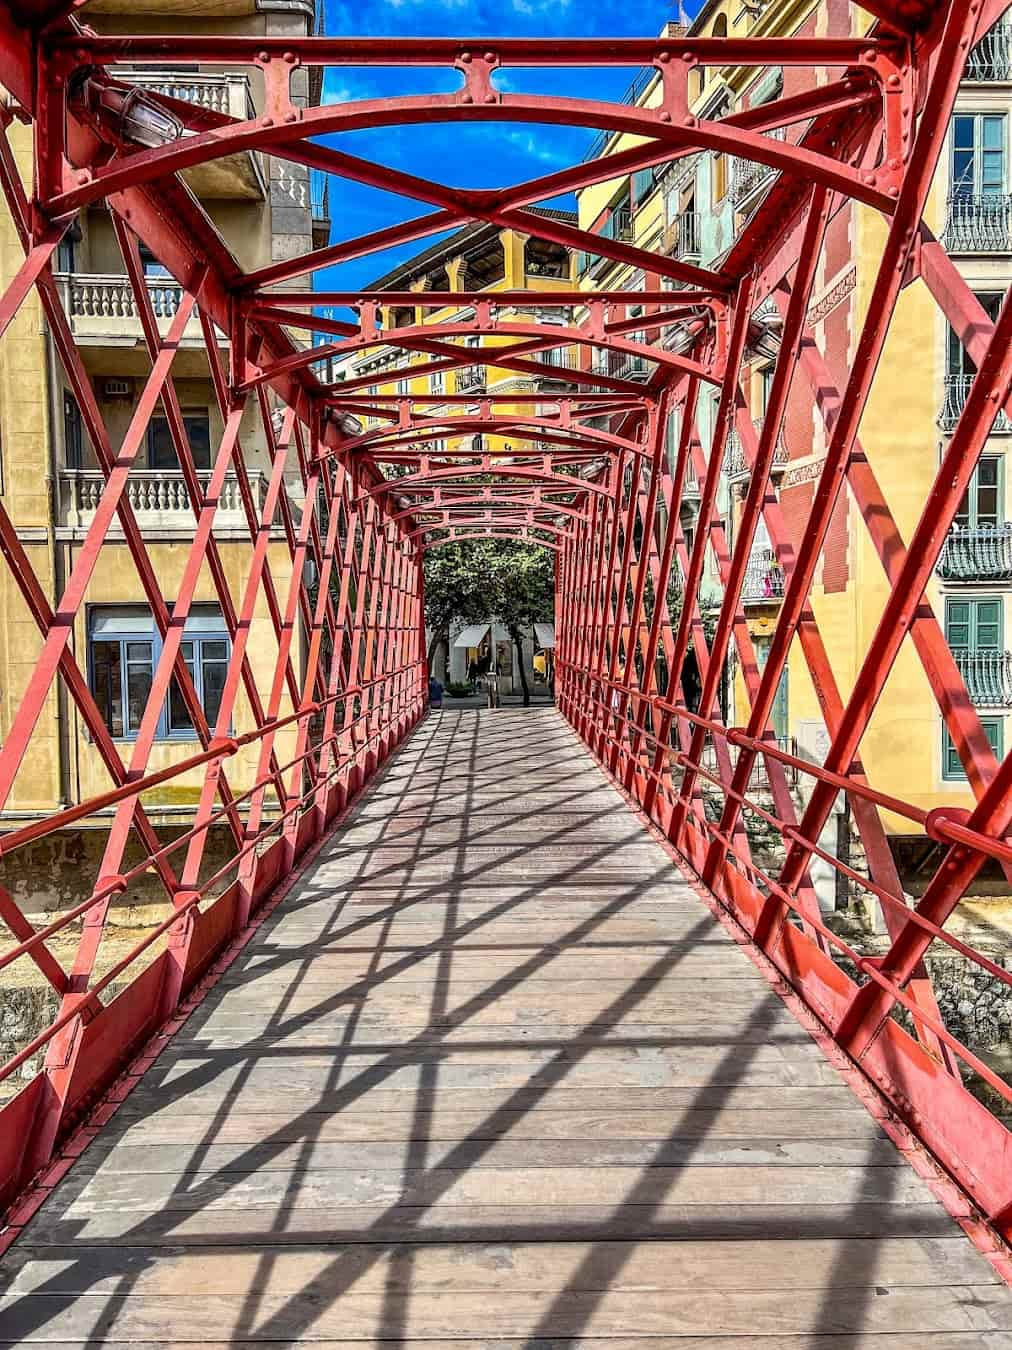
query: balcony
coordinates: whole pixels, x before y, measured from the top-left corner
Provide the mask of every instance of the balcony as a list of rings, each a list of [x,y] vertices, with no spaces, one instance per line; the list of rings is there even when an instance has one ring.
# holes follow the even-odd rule
[[[971,702],[977,707],[1012,707],[1012,654],[1002,650],[954,649],[953,656],[966,685]]]
[[[127,480],[125,494],[144,535],[166,534],[172,537],[188,537],[193,535],[195,517],[182,473],[177,470],[133,469]],[[77,531],[86,530],[94,517],[107,481],[100,470],[63,469],[60,474],[59,488],[61,526]],[[214,532],[217,537],[234,535],[249,542],[249,533],[237,477],[231,472],[225,476],[215,517]],[[249,477],[255,511],[261,512],[266,490],[266,479],[258,472],[250,472]],[[208,471],[198,473],[199,482],[205,487],[211,476]],[[117,523],[112,533],[122,536]]]
[[[256,113],[249,78],[241,72],[220,73],[186,72],[171,69],[146,68],[142,70],[117,72],[124,82],[243,121],[255,119]],[[250,151],[242,151],[205,165],[200,165],[185,171],[183,176],[198,197],[265,200],[267,193],[267,184],[258,154]]]
[[[604,240],[611,240],[626,243],[632,243],[634,239],[634,217],[630,207],[621,207],[613,211],[597,233]],[[611,258],[597,255],[589,252],[581,252],[578,256],[578,274],[583,275],[600,276],[612,268],[621,265]]]
[[[550,351],[535,353],[533,359],[546,366],[544,373],[533,377],[540,389],[547,389],[558,385],[569,386],[573,383],[567,376],[566,371],[579,369],[579,353],[577,348],[569,346],[554,349]]]
[[[120,347],[133,347],[143,342],[143,333],[133,290],[126,275],[76,274],[57,274],[58,289],[76,341],[84,345]],[[149,277],[146,281],[159,331],[164,337],[181,305],[182,287],[173,278]],[[202,345],[202,333],[198,317],[195,311],[184,328],[183,345]]]
[[[770,185],[780,171],[758,161],[735,158],[732,175],[732,199],[736,209],[741,210],[746,203],[763,189]],[[777,128],[764,134],[771,140],[786,141],[786,128]]]
[[[969,528],[955,528],[949,533],[936,566],[936,572],[941,579],[948,582],[989,582],[1012,581],[1012,523],[993,526],[980,526]]]
[[[938,420],[939,428],[946,433],[952,433],[955,429],[967,400],[974,378],[973,374],[955,373],[945,376],[945,388],[943,404]],[[1003,409],[998,414],[993,425],[993,434],[1007,434],[1012,432],[1012,423]]]
[[[675,215],[666,228],[662,242],[663,251],[676,259],[688,261],[698,261],[701,257],[701,234],[699,213],[692,211],[682,211]]]
[[[964,74],[964,80],[971,82],[1007,82],[1012,80],[1012,22],[1005,16],[983,37],[970,54]]]
[[[747,461],[740,438],[736,430],[732,429],[729,435],[724,463],[724,473],[730,482],[748,480],[752,471]],[[789,463],[789,452],[782,434],[778,438],[773,457],[771,474],[775,475],[782,471]],[[761,418],[752,420],[757,437],[761,434],[763,422]]]
[[[982,196],[959,196],[949,198],[947,221],[941,241],[950,253],[971,253],[976,254],[1007,253],[1012,251],[1012,232],[1010,226],[1010,198],[1006,193]]]
[[[604,236],[617,241],[631,243],[634,238],[633,211],[628,207],[621,207],[613,212],[606,226],[601,232]]]
[[[760,604],[779,603],[784,594],[784,574],[772,549],[768,548],[754,548],[748,560],[742,590],[741,599],[744,604]]]
[[[469,392],[475,390],[483,390],[486,386],[486,370],[484,366],[477,365],[464,368],[457,372],[456,385],[458,392]]]
[[[652,363],[644,357],[637,354],[618,352],[597,348],[594,354],[592,369],[594,374],[603,375],[613,378],[641,382],[648,381],[652,372]]]

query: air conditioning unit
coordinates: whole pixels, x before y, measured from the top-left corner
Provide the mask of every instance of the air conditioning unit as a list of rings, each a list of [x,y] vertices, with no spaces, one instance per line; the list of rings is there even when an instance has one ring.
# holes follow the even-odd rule
[[[133,389],[132,381],[128,379],[107,378],[102,381],[102,394],[104,399],[119,399],[124,398],[128,399],[132,397]]]

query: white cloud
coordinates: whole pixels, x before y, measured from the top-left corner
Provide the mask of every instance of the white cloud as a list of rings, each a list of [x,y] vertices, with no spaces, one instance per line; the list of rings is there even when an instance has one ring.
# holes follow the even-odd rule
[[[568,165],[572,160],[550,145],[544,144],[530,131],[514,130],[507,131],[506,138],[510,144],[541,163],[555,166]]]

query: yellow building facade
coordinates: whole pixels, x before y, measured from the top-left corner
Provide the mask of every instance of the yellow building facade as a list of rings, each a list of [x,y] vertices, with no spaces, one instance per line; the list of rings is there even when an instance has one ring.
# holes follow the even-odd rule
[[[76,399],[34,294],[22,306],[0,347],[0,434],[3,504],[54,609],[75,568],[106,481]],[[65,237],[53,262],[56,285],[114,453],[119,449],[151,368],[137,307],[108,214],[101,205],[84,213]],[[133,560],[117,522],[100,553],[72,634],[71,648],[124,762],[128,763],[161,643]],[[248,152],[187,173],[188,185],[245,270],[306,253],[329,237],[325,200],[301,167]],[[63,683],[50,694],[14,790],[0,816],[0,830],[100,793],[111,787],[109,772]],[[193,539],[195,516],[161,408],[157,409],[125,489],[166,604],[173,606]],[[98,31],[304,35],[317,29],[314,0],[135,0],[91,0],[87,19]],[[199,321],[189,319],[171,371],[198,474],[206,482],[223,430]],[[142,87],[245,119],[262,106],[263,88],[256,70],[144,67],[128,78]],[[232,645],[209,567],[204,563],[183,645],[206,718],[213,724]],[[0,581],[0,738],[5,737],[41,649],[42,637],[6,567]],[[252,556],[250,529],[236,473],[228,472],[212,531],[233,601],[242,600]],[[148,767],[155,772],[198,752],[200,743],[176,691],[167,699]],[[257,512],[263,505],[272,456],[256,402],[251,399],[238,437]],[[144,796],[153,823],[171,834],[175,817],[190,818],[204,771],[197,768]],[[279,646],[261,588],[247,654],[260,689],[269,689]],[[163,336],[180,307],[180,285],[141,249],[147,291]],[[279,519],[269,549],[269,568],[283,605],[291,577],[291,557]],[[10,215],[0,211],[0,282],[10,278],[24,257]],[[259,746],[253,743],[228,762],[233,791],[255,782]],[[66,855],[71,860],[103,838],[107,820],[95,818],[76,833]],[[28,132],[15,121],[8,132],[24,177],[31,165]],[[319,85],[304,71],[295,74],[292,95],[304,103],[319,101]],[[251,730],[254,718],[243,690],[236,704],[233,733]],[[295,732],[288,728],[278,735],[279,762],[289,758]],[[298,674],[304,645],[297,634],[291,658]],[[286,479],[289,495],[299,501],[298,470]],[[225,364],[229,353],[222,338],[218,353]],[[45,901],[46,884],[38,872],[35,878]]]
[[[1006,460],[1012,427],[1000,416],[929,590],[929,599],[988,736],[1000,757],[1012,744],[1012,641],[1012,486]],[[909,540],[972,380],[972,369],[922,281],[906,287],[895,314],[878,379],[861,425],[860,440],[901,537]],[[927,220],[967,282],[992,313],[1012,278],[1012,236],[1009,209],[1012,91],[1012,28],[1007,14],[970,58],[930,198]],[[763,166],[702,152],[642,175],[621,178],[584,190],[579,199],[580,226],[707,266],[720,261],[777,176]],[[907,639],[860,749],[871,782],[928,810],[944,803],[970,807],[973,796],[911,638]],[[888,595],[888,580],[861,501],[848,489],[834,519],[810,598],[842,697],[848,699]],[[830,225],[808,316],[820,359],[838,386],[846,380],[867,309],[886,232],[881,218],[868,208],[848,206]],[[830,21],[868,25],[854,6],[832,7],[823,0],[774,0],[761,7],[711,0],[687,30],[694,36],[830,35]],[[798,410],[789,409],[773,475],[789,540],[799,540],[826,448],[825,429],[806,409],[811,396],[808,371],[797,370]],[[693,112],[714,116],[799,91],[806,72],[714,67],[694,75]],[[795,642],[774,710],[774,730],[785,747],[820,760],[828,747],[824,719],[800,644]],[[742,597],[760,665],[765,658],[783,592],[783,571],[764,524],[757,531]],[[736,435],[725,456],[719,506],[731,542],[749,473]],[[773,363],[769,349],[749,352],[744,382],[756,428],[761,426]],[[586,284],[635,287],[643,282],[631,269],[590,257],[577,272]],[[725,713],[738,726],[748,719],[748,702],[736,660],[729,663]],[[656,79],[648,76],[629,90],[628,100],[648,106],[658,97]],[[636,143],[634,137],[601,136],[590,153],[609,155]],[[717,606],[722,592],[711,556],[700,600]],[[918,834],[911,822],[888,815],[886,828],[896,836]],[[689,539],[695,521],[692,483],[681,512]],[[702,443],[708,444],[710,409],[703,399],[699,418]],[[664,37],[686,31],[668,25]]]

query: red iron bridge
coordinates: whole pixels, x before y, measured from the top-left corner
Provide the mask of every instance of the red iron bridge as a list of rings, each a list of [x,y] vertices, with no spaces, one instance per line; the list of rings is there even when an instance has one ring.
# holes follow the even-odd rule
[[[39,640],[37,660],[0,750],[0,807],[9,801],[53,689],[78,712],[109,770],[107,791],[11,829],[0,842],[8,879],[27,845],[107,811],[105,850],[84,902],[41,927],[3,890],[0,916],[14,937],[0,964],[33,963],[56,1002],[50,1021],[0,1069],[11,1094],[0,1112],[0,1343],[61,1345],[456,1344],[486,1347],[868,1347],[994,1350],[1012,1345],[1010,1086],[942,1021],[925,955],[946,948],[1007,987],[1009,971],[949,931],[953,914],[985,864],[1012,876],[1012,756],[997,760],[924,592],[995,419],[1012,415],[1012,302],[989,317],[923,219],[967,54],[1006,8],[1000,0],[860,0],[865,36],[574,41],[95,35],[78,0],[19,0],[0,9],[4,85],[0,183],[25,254],[0,301],[0,333],[35,292],[104,475],[99,503],[54,606],[2,501],[0,553]],[[556,556],[556,707],[429,711],[422,558],[450,537],[533,540]],[[473,222],[488,222],[639,268],[643,290],[538,292],[563,321],[515,317],[527,293],[345,293],[294,289],[307,272]],[[931,296],[976,369],[932,485],[904,539],[857,439],[898,301],[914,281]],[[181,174],[242,150],[275,156],[422,204],[402,223],[249,273],[230,254]],[[706,150],[779,170],[767,197],[715,270],[531,212],[533,203]],[[855,202],[881,217],[882,243],[849,368],[810,379],[811,410],[827,446],[799,545],[785,530],[772,474],[788,400],[805,382],[810,301],[832,219]],[[324,133],[476,121],[589,127],[637,137],[632,147],[493,192],[452,188],[321,143]],[[120,448],[115,451],[53,278],[56,249],[82,210],[107,204],[151,360]],[[162,640],[139,733],[125,750],[108,732],[71,638],[111,531],[131,558]],[[863,734],[908,635],[973,791],[973,809],[924,812],[869,782],[859,758]],[[848,491],[860,505],[890,589],[844,694],[808,600],[837,502]],[[368,394],[375,377],[328,382],[330,358],[387,346],[427,358],[411,374],[489,365],[538,375],[567,349],[566,391],[518,409],[517,396]],[[126,487],[154,414],[165,417],[195,517],[179,594],[165,599]],[[266,105],[252,121],[152,92],[139,102],[123,74],[167,62],[260,68]],[[290,94],[295,69],[379,66],[455,70],[457,90],[304,108]],[[500,69],[576,67],[655,69],[660,95],[652,106],[506,92]],[[180,644],[202,569],[209,570],[232,643],[220,709],[209,726]],[[224,429],[207,476],[195,466],[172,369],[185,326],[201,324]],[[729,64],[807,69],[807,88],[725,116],[689,114],[692,73]],[[802,647],[828,736],[821,764],[784,749],[771,725],[779,679],[794,643]],[[884,953],[866,958],[825,922],[811,876],[818,862],[875,897],[888,933]],[[164,888],[164,919],[101,975],[98,958],[111,910],[144,874]],[[762,670],[743,614],[742,589],[761,525],[784,590]],[[740,378],[762,306],[779,314],[776,363],[760,430],[744,414]],[[211,527],[225,475],[236,476],[249,525],[249,567],[232,590]],[[882,813],[910,820],[939,847],[916,906],[903,897]],[[151,824],[145,794],[197,769],[204,781],[184,831],[166,844]],[[197,747],[167,768],[151,764],[159,715],[174,680],[196,729]],[[750,474],[733,543],[717,508],[721,463],[733,431]],[[820,842],[838,796],[845,793],[868,867],[853,869]],[[253,502],[239,431],[260,417],[272,464],[263,503]],[[141,256],[158,261],[183,289],[166,332],[154,315]],[[466,307],[460,323],[383,328],[380,306]],[[248,639],[255,608],[264,602],[278,642],[272,679],[257,674]],[[750,708],[742,727],[721,717],[720,684],[733,652]],[[709,554],[724,586],[720,614],[705,633],[697,595]],[[778,831],[786,852],[775,869],[751,849],[746,820]],[[26,191],[10,145],[14,118],[32,127],[34,168]],[[645,380],[603,373],[593,351],[639,360]],[[268,539],[279,522],[290,559],[284,582],[273,577]],[[678,509],[690,480],[699,500],[699,527],[685,536]],[[211,831],[229,839],[228,857],[206,875]],[[717,408],[707,449],[696,416],[704,398]],[[233,773],[245,747],[259,756],[251,781]],[[69,926],[81,929],[72,962],[56,955]],[[702,687],[689,699],[681,675],[691,654]],[[233,732],[239,697],[254,710],[251,730]],[[507,432],[509,456],[472,445]]]

